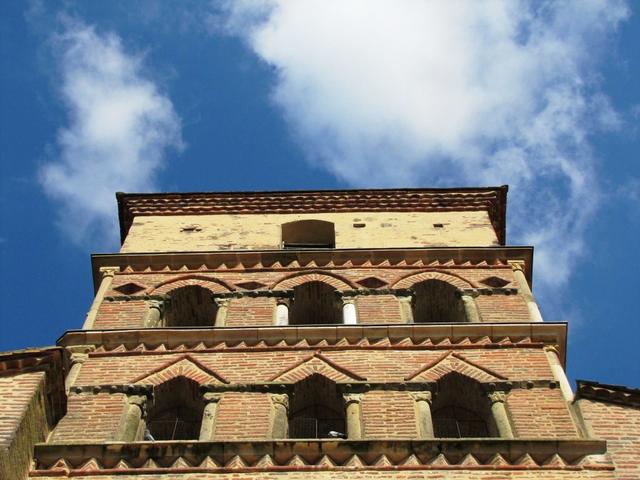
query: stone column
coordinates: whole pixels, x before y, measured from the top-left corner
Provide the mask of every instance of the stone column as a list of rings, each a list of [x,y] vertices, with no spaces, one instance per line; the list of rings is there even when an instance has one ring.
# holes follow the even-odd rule
[[[217,305],[217,309],[215,321],[215,327],[222,327],[226,326],[226,321],[230,299],[228,298],[216,298],[214,300]]]
[[[87,330],[92,329],[94,325],[98,310],[103,301],[105,295],[111,287],[115,273],[119,271],[119,267],[101,267],[99,271],[101,276],[101,281],[100,285],[85,319],[82,329]]]
[[[520,292],[527,304],[529,311],[530,318],[532,322],[542,322],[543,319],[524,273],[524,261],[509,261],[514,273],[514,275],[518,284]]]
[[[343,317],[343,324],[348,325],[353,325],[357,324],[357,314],[356,310],[355,301],[353,298],[343,298],[343,305],[342,309]]]
[[[554,379],[558,382],[565,401],[569,402],[573,402],[574,395],[570,384],[566,376],[566,374],[561,364],[558,353],[555,347],[549,345],[544,347],[544,350],[551,368]]]
[[[463,303],[465,314],[467,321],[473,323],[477,323],[481,322],[481,316],[474,297],[474,293],[470,291],[460,291],[461,299]]]
[[[405,295],[401,296],[396,296],[399,303],[401,318],[405,323],[414,323],[412,304],[413,302],[413,297],[410,295]]]
[[[164,302],[161,300],[154,299],[147,301],[147,312],[144,324],[146,328],[155,328],[162,327],[162,322],[164,310]]]
[[[514,437],[511,425],[508,416],[505,405],[507,395],[503,392],[492,392],[488,394],[491,404],[491,410],[497,426],[498,432],[501,438],[513,439]]]
[[[289,398],[287,394],[271,394],[270,397],[273,410],[272,415],[271,438],[278,439],[287,438],[288,434],[288,420]]]
[[[346,419],[347,439],[352,440],[362,439],[361,402],[364,394],[344,394],[344,398],[346,406]]]
[[[216,393],[208,392],[203,395],[203,399],[205,403],[202,420],[199,438],[200,441],[212,441],[214,436],[216,415],[219,401],[222,397],[222,393]]]
[[[416,420],[418,432],[418,439],[429,439],[434,438],[434,430],[431,412],[432,392],[428,391],[421,392],[412,392],[411,395],[415,401]]]
[[[278,299],[277,302],[275,314],[274,323],[277,326],[285,326],[289,324],[289,299]]]
[[[77,347],[67,347],[71,350],[70,361],[70,366],[69,371],[65,380],[65,388],[67,393],[69,393],[70,388],[75,382],[80,372],[81,367],[84,362],[88,359],[88,351],[92,349],[92,347],[84,346]]]
[[[143,395],[133,395],[127,397],[127,403],[123,419],[120,426],[117,437],[118,441],[130,442],[138,440],[141,425],[141,421],[144,415],[147,397]]]

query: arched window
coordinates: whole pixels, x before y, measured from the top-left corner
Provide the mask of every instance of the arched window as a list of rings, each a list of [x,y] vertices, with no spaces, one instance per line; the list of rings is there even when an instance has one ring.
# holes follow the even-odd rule
[[[312,248],[335,248],[335,228],[332,222],[317,220],[302,220],[282,224],[282,244],[283,248],[293,248],[297,249]]]
[[[154,387],[154,400],[152,405],[148,407],[146,424],[147,428],[155,440],[181,440],[198,439],[199,437],[204,407],[204,403],[197,383],[185,377],[177,377]]]
[[[437,385],[437,393],[432,404],[432,418],[435,437],[442,438],[495,437],[499,436],[496,424],[492,414],[490,402],[486,394],[480,387],[479,383],[458,373],[450,373],[441,378]]]
[[[331,286],[323,282],[315,281],[305,283],[294,288],[294,294],[289,315],[289,325],[317,324],[337,324],[342,323],[342,314],[340,301],[336,295],[336,290]]]
[[[333,432],[346,435],[344,404],[343,397],[338,391],[334,382],[320,374],[315,374],[295,384],[289,410],[289,438],[324,438],[337,437]]]
[[[450,284],[440,280],[431,279],[415,284],[412,288],[415,293],[413,304],[413,318],[415,323],[434,323],[438,322],[453,323],[466,321],[464,306],[456,288]]]
[[[172,291],[169,295],[169,300],[165,320],[165,326],[170,327],[195,327],[214,326],[218,307],[214,300],[210,291],[204,288],[197,286],[187,286]]]

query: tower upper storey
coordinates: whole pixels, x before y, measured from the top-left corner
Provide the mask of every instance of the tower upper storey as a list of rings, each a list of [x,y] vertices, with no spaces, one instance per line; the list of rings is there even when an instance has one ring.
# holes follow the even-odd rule
[[[319,191],[178,193],[156,194],[118,194],[122,253],[220,251],[225,250],[262,250],[320,248],[334,248],[338,249],[491,246],[504,245],[507,186],[483,188],[341,190]]]

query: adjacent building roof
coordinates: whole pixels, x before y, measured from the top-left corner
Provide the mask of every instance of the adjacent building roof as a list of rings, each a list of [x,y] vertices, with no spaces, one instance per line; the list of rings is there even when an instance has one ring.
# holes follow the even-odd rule
[[[358,212],[436,212],[459,211],[487,211],[501,244],[505,244],[506,201],[508,186],[504,185],[499,187],[467,188],[436,188],[290,191],[163,193],[117,193],[121,238],[123,242],[135,216],[239,214]]]
[[[577,387],[576,400],[583,398],[604,402],[621,404],[636,407],[640,407],[640,389],[617,385],[602,384],[598,382],[583,380],[577,380]]]

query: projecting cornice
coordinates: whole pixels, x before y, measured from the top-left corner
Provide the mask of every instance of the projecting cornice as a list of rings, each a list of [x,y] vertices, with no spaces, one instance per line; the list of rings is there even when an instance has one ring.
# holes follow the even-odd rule
[[[117,193],[121,238],[123,242],[135,216],[238,214],[261,214],[351,212],[436,212],[459,211],[487,211],[502,246],[505,242],[505,228],[507,185],[497,187],[473,188],[387,189],[294,191],[234,192],[150,193]]]
[[[30,477],[69,476],[78,477],[98,475],[129,475],[196,473],[249,473],[294,471],[299,472],[330,471],[334,476],[361,470],[384,471],[448,470],[452,471],[487,470],[492,472],[504,470],[534,471],[539,470],[550,471],[613,470],[614,466],[606,456],[606,444],[604,440],[562,439],[547,440],[533,439],[491,439],[384,440],[312,440],[294,440],[235,442],[196,442],[192,441],[79,444],[38,444],[35,449],[35,466],[30,473]]]
[[[58,345],[65,347],[84,345],[95,347],[89,355],[95,356],[184,353],[191,352],[197,353],[234,351],[287,350],[306,350],[315,351],[349,349],[429,349],[436,350],[494,348],[540,348],[550,345],[557,349],[564,364],[567,323],[502,323],[498,324],[476,323],[448,324],[360,325],[279,326],[267,327],[170,328],[118,330],[79,330],[66,332],[58,341]]]
[[[290,271],[314,269],[393,268],[417,269],[422,268],[512,268],[508,262],[519,261],[523,262],[526,277],[531,285],[533,247],[521,246],[508,247],[456,247],[385,249],[278,250],[150,253],[102,254],[92,254],[92,263],[94,286],[96,291],[101,281],[100,267],[115,267],[124,273],[182,272],[228,271],[279,270]]]

